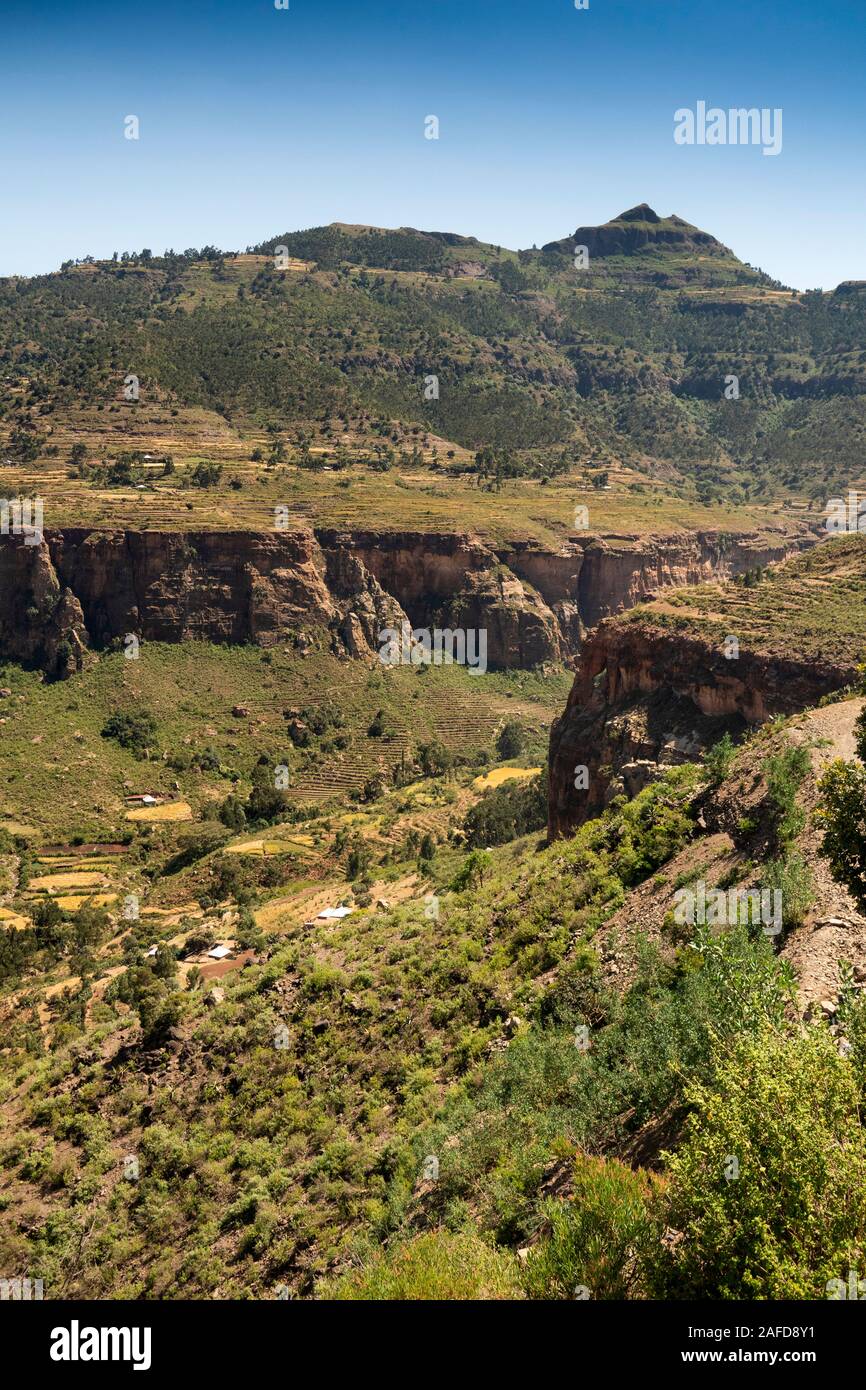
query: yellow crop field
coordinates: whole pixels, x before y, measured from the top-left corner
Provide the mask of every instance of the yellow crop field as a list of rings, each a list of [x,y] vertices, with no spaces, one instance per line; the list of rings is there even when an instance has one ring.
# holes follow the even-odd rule
[[[33,878],[30,882],[29,887],[34,890],[44,890],[50,893],[57,889],[71,888],[71,889],[95,887],[105,885],[107,881],[105,875],[99,872],[81,871],[73,871],[64,873],[56,873]]]
[[[473,784],[477,788],[483,790],[493,787],[497,787],[507,781],[515,779],[525,779],[535,776],[541,771],[540,767],[529,768],[501,767],[475,778]]]
[[[142,807],[131,810],[126,813],[126,820],[150,822],[168,822],[187,821],[192,819],[192,809],[186,801],[177,801],[154,807]]]

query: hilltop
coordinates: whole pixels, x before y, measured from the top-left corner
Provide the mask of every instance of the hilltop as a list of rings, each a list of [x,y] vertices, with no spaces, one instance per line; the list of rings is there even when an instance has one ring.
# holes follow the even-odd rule
[[[690,284],[704,287],[746,285],[780,288],[770,277],[740,261],[731,251],[710,234],[699,229],[675,214],[663,218],[646,203],[642,203],[599,226],[581,226],[569,237],[546,244],[541,251],[574,257],[576,247],[584,246],[589,254],[589,270],[597,259],[604,262],[603,271],[610,276],[616,273],[627,282],[644,282],[667,288],[681,288]]]
[[[0,449],[7,494],[40,492],[56,525],[105,514],[123,524],[153,524],[169,512],[177,523],[222,526],[283,503],[316,525],[348,517],[367,525],[383,512],[396,523],[446,528],[457,513],[470,528],[517,535],[565,535],[576,500],[595,501],[602,529],[633,531],[699,524],[723,505],[774,509],[791,497],[818,507],[859,478],[866,418],[866,299],[855,291],[796,294],[740,261],[710,234],[642,204],[605,224],[535,249],[512,251],[458,233],[337,225],[281,234],[244,251],[118,252],[116,260],[67,262],[58,274],[0,282]],[[591,248],[588,266],[575,269],[573,247],[577,240]]]

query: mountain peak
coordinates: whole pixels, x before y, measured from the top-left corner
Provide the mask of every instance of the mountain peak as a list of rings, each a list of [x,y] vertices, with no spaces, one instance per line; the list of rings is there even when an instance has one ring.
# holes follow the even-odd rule
[[[714,237],[676,215],[661,216],[645,201],[628,209],[606,223],[595,226],[579,226],[571,236],[544,246],[543,251],[555,251],[571,257],[576,246],[586,246],[591,263],[614,258],[630,260],[627,273],[630,278],[647,279],[656,284],[686,283],[698,280],[710,284],[721,270],[728,276],[734,271],[748,273],[731,251]]]
[[[621,213],[614,221],[620,222],[627,221],[639,221],[653,223],[659,223],[663,220],[645,201],[628,210]]]

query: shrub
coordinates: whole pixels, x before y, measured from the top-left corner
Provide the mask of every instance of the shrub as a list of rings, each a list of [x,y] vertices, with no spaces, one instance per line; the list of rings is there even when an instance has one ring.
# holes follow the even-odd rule
[[[767,786],[766,799],[770,815],[772,837],[780,849],[784,850],[801,831],[805,823],[805,813],[796,803],[797,793],[810,767],[809,751],[804,745],[790,745],[777,755],[771,756],[763,763]]]
[[[834,878],[849,890],[861,910],[866,909],[866,768],[857,763],[834,760],[819,780],[819,790],[822,799],[818,817],[824,828],[822,851],[827,858]]]
[[[730,770],[736,750],[730,734],[726,734],[704,754],[703,764],[712,785],[717,786],[724,782]]]
[[[476,1237],[462,1234],[455,1235],[437,1232],[419,1236],[374,1259],[362,1269],[320,1289],[318,1296],[343,1301],[431,1301],[520,1299],[521,1295],[516,1263],[510,1254],[492,1248]]]
[[[550,1231],[529,1255],[524,1274],[524,1286],[530,1299],[574,1299],[576,1288],[584,1287],[592,1299],[619,1299],[634,1296],[638,1270],[638,1253],[650,1230],[647,1203],[651,1180],[617,1161],[580,1154],[575,1164],[573,1186],[568,1202],[550,1201],[541,1210]]]
[[[803,857],[797,852],[792,852],[786,856],[770,861],[765,867],[762,876],[762,886],[770,890],[780,889],[782,895],[782,925],[788,930],[801,924],[814,899],[812,875]]]
[[[709,1299],[814,1299],[826,1296],[826,1284],[860,1262],[866,1242],[866,1139],[858,1114],[859,1094],[853,1067],[839,1055],[834,1039],[823,1027],[793,1039],[769,1030],[740,1039],[722,1059],[711,1084],[693,1084],[686,1095],[694,1108],[681,1149],[667,1158],[670,1186],[656,1208],[659,1226],[676,1234],[653,1245],[648,1267],[651,1289],[660,1298]]]

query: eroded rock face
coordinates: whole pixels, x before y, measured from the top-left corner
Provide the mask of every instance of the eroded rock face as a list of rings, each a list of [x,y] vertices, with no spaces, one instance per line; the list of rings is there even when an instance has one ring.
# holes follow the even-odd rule
[[[766,655],[741,648],[736,662],[726,659],[723,649],[693,635],[676,632],[648,622],[603,621],[586,639],[566,709],[551,731],[550,750],[549,836],[553,839],[571,832],[585,820],[598,814],[616,792],[637,790],[654,775],[651,768],[693,760],[727,730],[735,734],[776,714],[789,714],[813,706],[824,695],[849,685],[856,677],[855,665]],[[584,779],[575,774],[581,766],[588,771]]]
[[[0,653],[25,665],[39,667],[52,676],[65,676],[80,667],[89,640],[80,603],[73,593],[61,584],[45,544],[28,545],[22,536],[4,535],[0,540]]]
[[[783,556],[812,538],[779,532],[768,541],[713,532],[636,538],[582,535],[553,551],[529,542],[493,548],[475,536],[457,533],[347,531],[326,529],[289,532],[209,531],[177,532],[68,528],[46,531],[40,545],[28,546],[20,536],[0,537],[0,654],[61,674],[78,666],[87,647],[99,649],[131,633],[143,640],[274,644],[313,629],[325,631],[337,652],[368,660],[384,646],[378,633],[391,627],[484,629],[490,668],[528,667],[577,655],[587,627],[665,586],[727,576]]]

